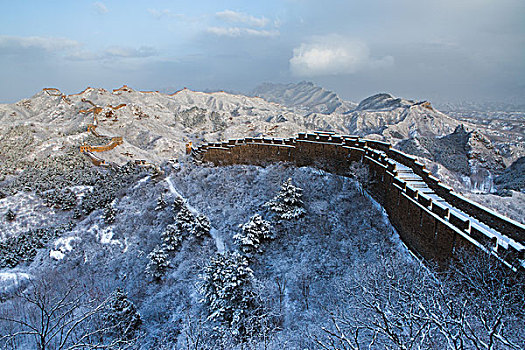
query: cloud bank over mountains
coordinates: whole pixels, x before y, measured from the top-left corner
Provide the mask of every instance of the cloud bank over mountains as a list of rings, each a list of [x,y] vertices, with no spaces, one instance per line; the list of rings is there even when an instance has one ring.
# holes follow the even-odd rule
[[[310,77],[343,74],[351,74],[361,70],[391,67],[394,63],[394,58],[391,56],[385,56],[379,59],[371,57],[370,51],[368,47],[364,42],[356,40],[351,40],[336,34],[313,37],[308,43],[303,43],[298,47],[293,49],[293,56],[290,60],[290,68],[293,75],[300,77]]]
[[[4,25],[0,37],[0,72],[5,78],[0,83],[0,102],[12,102],[32,94],[43,87],[54,86],[66,91],[78,91],[89,85],[111,88],[125,84],[148,90],[157,90],[168,86],[180,88],[186,86],[197,90],[218,89],[247,92],[263,81],[286,83],[306,78],[336,91],[348,100],[358,100],[377,92],[385,91],[417,99],[429,99],[437,102],[453,99],[489,100],[522,99],[525,94],[525,29],[523,25],[525,2],[518,0],[452,2],[432,0],[424,3],[414,0],[395,3],[384,0],[365,2],[322,2],[310,0],[292,1],[269,0],[264,2],[217,2],[205,0],[198,3],[162,1],[140,4],[116,0],[108,1],[55,3],[35,2],[29,11],[22,2],[9,2],[4,5],[0,20]]]

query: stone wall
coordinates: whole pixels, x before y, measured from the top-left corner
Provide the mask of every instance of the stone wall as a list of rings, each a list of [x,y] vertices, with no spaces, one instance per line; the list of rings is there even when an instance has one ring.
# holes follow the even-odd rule
[[[352,162],[362,162],[369,166],[372,179],[369,191],[376,200],[385,208],[393,225],[398,231],[405,244],[416,254],[427,260],[434,261],[444,268],[458,250],[481,249],[495,256],[510,267],[521,271],[525,265],[525,226],[511,220],[466,199],[442,184],[414,157],[393,149],[390,144],[378,141],[366,140],[353,136],[342,136],[331,133],[318,132],[312,134],[300,133],[297,138],[283,139],[252,138],[234,139],[223,142],[205,144],[191,150],[192,156],[199,160],[220,165],[246,164],[261,165],[276,162],[288,162],[298,166],[312,166],[343,176],[348,175],[348,168]],[[396,162],[408,167],[426,183],[425,193],[409,185],[398,176],[398,166]],[[445,206],[443,202],[462,211],[463,216]],[[471,220],[476,221],[476,225],[471,226]]]

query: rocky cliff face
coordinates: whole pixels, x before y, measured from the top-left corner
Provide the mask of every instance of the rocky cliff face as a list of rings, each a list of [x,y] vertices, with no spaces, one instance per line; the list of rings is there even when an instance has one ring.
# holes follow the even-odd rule
[[[521,157],[513,163],[501,174],[494,181],[498,189],[504,189],[525,192],[525,157]]]
[[[462,177],[464,185],[474,190],[489,191],[493,190],[493,177],[505,169],[505,165],[502,157],[499,152],[487,138],[477,131],[467,131],[463,125],[459,125],[451,134],[442,137],[416,136],[399,142],[396,147],[407,153],[413,154],[427,159],[440,164]]]

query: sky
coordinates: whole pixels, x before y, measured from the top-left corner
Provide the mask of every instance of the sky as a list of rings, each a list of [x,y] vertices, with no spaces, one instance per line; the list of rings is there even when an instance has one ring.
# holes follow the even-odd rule
[[[386,92],[402,97],[441,103],[465,101],[525,102],[525,0],[297,0],[233,1],[207,0],[182,1],[150,0],[62,1],[0,0],[0,103],[9,103],[32,96],[44,87],[55,87],[66,93],[76,93],[89,86],[111,89],[126,85],[139,90],[175,91],[184,87],[201,91],[221,90],[248,93],[263,81],[281,83],[310,81],[336,92],[345,99],[357,102],[375,93]]]

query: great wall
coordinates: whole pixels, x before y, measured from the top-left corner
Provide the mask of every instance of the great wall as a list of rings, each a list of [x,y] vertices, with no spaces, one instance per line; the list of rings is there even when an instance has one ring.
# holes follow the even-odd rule
[[[123,138],[120,136],[111,137],[99,134],[96,130],[98,123],[98,116],[104,111],[104,107],[100,107],[91,101],[85,98],[81,98],[82,102],[90,104],[92,107],[88,109],[83,109],[78,112],[88,115],[93,112],[93,122],[87,125],[87,131],[97,138],[110,138],[110,142],[104,145],[92,145],[84,144],[79,147],[79,151],[90,159],[90,161],[96,166],[107,167],[111,165],[105,160],[97,156],[92,152],[97,152],[97,153],[109,151],[124,143],[123,142]],[[59,97],[68,104],[71,104],[70,96],[81,96],[82,95],[93,88],[88,87],[79,93],[67,95],[62,93],[58,88],[43,88],[42,91],[46,92],[49,96]],[[163,171],[156,165],[141,159],[137,159],[133,162],[139,166],[153,170],[153,176],[157,176],[163,174]],[[111,114],[115,111],[127,106],[127,105],[123,103],[116,106],[108,105],[105,107]],[[112,90],[114,94],[118,94],[122,92],[127,92],[134,91],[126,85],[124,85],[120,88]],[[147,94],[151,93],[158,93],[158,91],[140,91],[138,92]]]
[[[312,134],[299,133],[298,137],[285,139],[255,138],[232,139],[228,141],[204,144],[195,148],[189,143],[185,151],[197,160],[222,165],[244,164],[263,165],[274,162],[292,163],[296,166],[314,166],[338,175],[347,176],[351,162],[362,162],[370,167],[372,181],[368,191],[385,209],[403,241],[412,252],[443,267],[460,251],[479,249],[491,254],[516,271],[525,271],[525,226],[467,199],[443,184],[414,157],[392,148],[388,143],[360,138],[356,136],[337,135],[330,132],[316,132]],[[107,162],[92,153],[108,151],[123,143],[122,137],[112,137],[108,144],[100,146],[82,145],[79,150],[98,166],[109,166]],[[88,124],[87,131],[99,138],[107,137],[97,133],[98,116],[104,109],[83,98],[82,102],[89,103],[93,107],[79,112],[93,114],[93,123]],[[89,88],[78,94],[64,95],[56,88],[45,88],[46,93],[59,97],[70,105],[69,96],[84,94]],[[143,160],[135,160],[136,165],[153,168],[157,174],[163,173],[158,167]],[[133,91],[125,85],[112,93]],[[127,105],[121,104],[115,107],[107,106],[109,110],[117,110]],[[147,91],[141,93],[155,93]]]
[[[115,136],[117,137],[112,137],[109,143],[105,145],[98,145],[96,146],[84,144],[85,145],[80,146],[80,152],[86,155],[91,160],[94,165],[99,166],[107,166],[108,164],[105,160],[94,155],[93,152],[103,152],[111,150],[123,143],[123,138],[119,136]],[[103,110],[103,108],[96,105],[91,101],[90,101],[82,97],[81,101],[92,105],[92,108],[85,110],[80,110],[79,113],[84,113],[88,114],[93,113],[93,123],[87,124],[87,131],[93,135],[98,138],[103,138],[107,136],[100,135],[96,130],[98,125],[98,121],[97,117]],[[110,105],[106,106],[112,111],[117,110],[126,106],[126,104],[119,104],[118,106],[114,107]]]
[[[371,194],[384,208],[403,241],[412,252],[426,260],[435,262],[443,268],[460,252],[481,250],[491,254],[513,270],[523,272],[525,268],[525,226],[467,199],[443,184],[435,177],[414,157],[392,148],[390,144],[378,141],[362,139],[356,136],[343,136],[328,132],[317,132],[311,134],[299,133],[298,137],[285,139],[255,138],[232,139],[224,142],[210,143],[194,147],[188,146],[187,151],[196,160],[222,166],[227,165],[242,164],[263,165],[274,162],[290,163],[296,166],[313,166],[338,175],[348,176],[348,170],[351,162],[361,162],[369,166],[371,180],[368,189]]]

